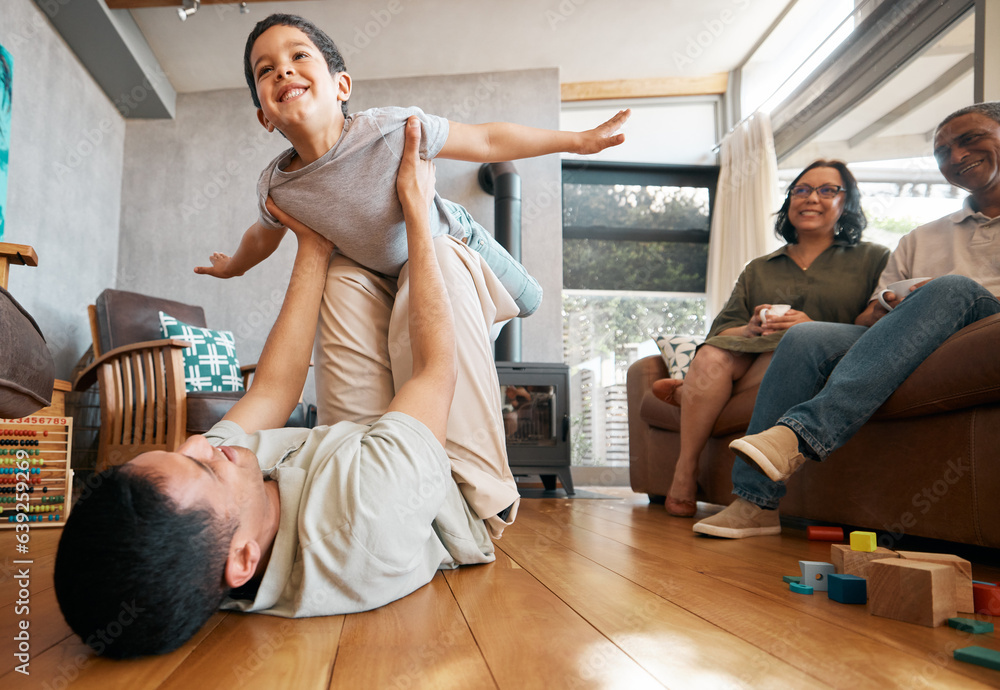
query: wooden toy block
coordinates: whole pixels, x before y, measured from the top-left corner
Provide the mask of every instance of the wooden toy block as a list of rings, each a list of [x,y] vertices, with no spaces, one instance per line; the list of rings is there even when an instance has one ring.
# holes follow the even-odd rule
[[[975,646],[971,646],[966,648],[956,649],[953,654],[956,660],[996,670],[1000,670],[1000,652],[987,648]]]
[[[835,573],[835,567],[832,563],[800,560],[799,564],[802,575],[801,584],[810,586],[816,591],[828,591],[828,575]]]
[[[991,584],[973,583],[974,613],[983,614],[994,616],[1000,616],[1000,587]]]
[[[870,614],[933,627],[941,626],[957,614],[955,599],[955,572],[953,566],[900,559],[884,559],[871,562],[868,567],[868,610]]]
[[[792,583],[792,582],[801,584],[802,577],[798,576],[783,576],[783,582],[786,583]]]
[[[829,575],[828,586],[828,598],[843,604],[867,604],[867,581],[863,578],[852,575],[834,573]]]
[[[870,562],[880,559],[893,558],[898,558],[896,552],[881,546],[870,552],[852,550],[849,545],[831,544],[831,551],[830,560],[834,565],[837,573],[855,575],[861,577],[867,577],[867,567]]]
[[[801,594],[812,595],[814,591],[813,587],[799,584],[800,583],[790,582],[789,587],[790,591]]]
[[[949,565],[955,568],[956,582],[956,604],[958,612],[967,613],[975,612],[972,584],[972,567],[969,561],[950,554],[944,554],[904,551],[896,551],[900,558],[911,560]]]
[[[807,537],[809,540],[826,541],[844,541],[844,536],[843,529],[839,527],[825,526],[807,526]]]
[[[850,533],[850,548],[855,551],[872,552],[877,549],[877,535],[873,532],[855,531]]]
[[[958,617],[953,617],[948,620],[948,626],[966,632],[970,632],[976,634],[982,634],[994,632],[994,627],[993,623]]]

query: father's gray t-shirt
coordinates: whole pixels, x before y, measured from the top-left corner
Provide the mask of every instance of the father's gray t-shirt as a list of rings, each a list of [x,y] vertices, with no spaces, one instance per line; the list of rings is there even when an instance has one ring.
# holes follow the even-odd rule
[[[272,161],[261,174],[258,184],[258,197],[261,225],[275,229],[283,227],[264,207],[269,193],[279,208],[332,241],[339,252],[366,267],[386,275],[397,276],[408,256],[404,221],[396,187],[396,180],[404,146],[406,120],[415,114],[420,120],[422,131],[420,157],[430,160],[437,156],[447,140],[449,128],[448,119],[426,114],[419,108],[386,107],[368,110],[350,115],[336,144],[319,159],[299,170],[284,172],[295,150],[290,148]],[[467,232],[443,205],[441,197],[435,193],[434,203],[437,213],[431,216],[432,236],[447,234],[463,239]]]

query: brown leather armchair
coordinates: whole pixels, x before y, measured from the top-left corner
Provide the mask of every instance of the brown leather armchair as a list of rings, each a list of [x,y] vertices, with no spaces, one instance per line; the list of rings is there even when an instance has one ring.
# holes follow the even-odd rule
[[[54,381],[54,360],[46,345],[43,335],[32,317],[6,290],[9,264],[37,266],[37,256],[31,246],[6,243],[0,243],[0,418],[11,419],[27,416],[51,404]]]
[[[98,381],[101,413],[97,469],[123,464],[137,455],[152,450],[173,450],[191,435],[207,432],[242,396],[244,392],[190,392],[186,390],[181,352],[189,344],[183,341],[161,339],[158,312],[162,311],[192,326],[207,327],[202,307],[131,292],[107,289],[100,294],[91,310],[95,360],[75,379],[74,389],[82,392]],[[287,426],[308,426],[304,406],[300,401]],[[241,367],[246,388],[256,365]]]
[[[858,433],[823,463],[810,463],[792,477],[780,508],[782,515],[869,528],[882,532],[891,540],[906,534],[1000,548],[1000,386],[1000,314],[971,325],[950,338],[919,366]],[[659,400],[649,392],[653,381],[667,376],[666,366],[658,355],[636,361],[628,371],[627,385],[630,444],[630,483],[634,491],[649,494],[654,503],[662,500],[669,488],[679,448],[679,409]],[[725,505],[732,501],[731,469],[734,458],[727,444],[745,433],[757,393],[755,388],[736,393],[725,407],[700,458],[699,500]]]

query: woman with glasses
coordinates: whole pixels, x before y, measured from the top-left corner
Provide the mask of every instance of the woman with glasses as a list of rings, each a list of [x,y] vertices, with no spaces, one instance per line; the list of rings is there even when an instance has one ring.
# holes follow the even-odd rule
[[[851,322],[866,308],[890,253],[884,246],[859,241],[867,222],[860,203],[860,193],[856,180],[843,162],[819,160],[806,167],[793,181],[776,216],[775,233],[787,243],[777,251],[749,262],[740,276],[725,307],[715,319],[704,344],[700,346],[684,380],[663,379],[653,384],[654,395],[680,407],[680,452],[665,505],[669,515],[692,518],[696,511],[698,459],[726,403],[735,395],[758,386],[779,340],[791,326],[808,321]],[[760,313],[774,305],[788,305],[792,308],[781,314]]]

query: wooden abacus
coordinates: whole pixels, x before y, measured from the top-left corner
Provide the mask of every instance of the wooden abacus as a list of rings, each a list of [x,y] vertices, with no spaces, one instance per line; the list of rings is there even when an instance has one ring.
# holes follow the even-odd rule
[[[71,466],[72,417],[29,416],[19,419],[0,419],[0,529],[12,529],[19,523],[29,523],[32,528],[63,526],[71,508],[73,472]],[[27,491],[17,492],[19,481]],[[16,500],[26,496],[27,500]]]

